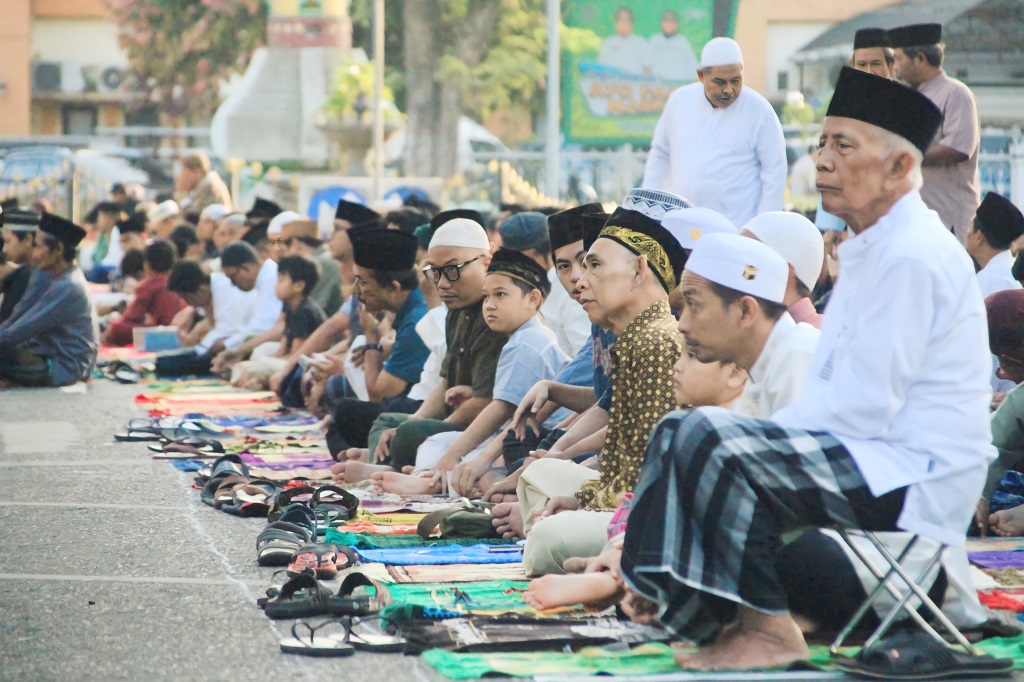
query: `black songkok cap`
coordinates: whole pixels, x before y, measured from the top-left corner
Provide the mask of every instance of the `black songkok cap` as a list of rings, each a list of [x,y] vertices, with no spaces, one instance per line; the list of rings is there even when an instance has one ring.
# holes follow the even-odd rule
[[[597,212],[584,214],[583,219],[583,235],[584,249],[589,250],[599,236],[601,231],[604,227],[610,215],[602,210]]]
[[[263,219],[268,221],[284,211],[281,206],[272,201],[261,198],[257,198],[252,208],[245,214],[248,219]]]
[[[584,229],[584,216],[589,213],[597,213],[602,211],[602,205],[594,202],[561,211],[548,216],[547,223],[552,255],[557,249],[583,239]]]
[[[398,230],[376,228],[360,230],[352,239],[354,263],[360,267],[376,271],[398,271],[411,270],[415,265],[419,241],[415,236]]]
[[[50,234],[66,245],[76,247],[86,235],[86,231],[82,228],[70,221],[55,215],[47,213],[41,217],[39,227],[40,231]]]
[[[854,40],[854,50],[879,47],[884,48],[891,47],[888,33],[886,30],[878,28],[866,28],[857,31]]]
[[[847,67],[843,67],[826,115],[855,119],[881,128],[907,139],[924,154],[942,121],[942,113],[928,98],[918,92],[893,81]]]
[[[129,216],[126,220],[116,223],[120,234],[131,233],[144,233],[147,217],[145,212],[135,212]]]
[[[485,227],[485,222],[481,213],[475,210],[469,209],[453,209],[438,213],[431,219],[430,224],[432,229],[432,233],[446,223],[455,219],[462,218],[474,221],[482,227]]]
[[[638,255],[645,256],[651,268],[667,292],[671,292],[678,283],[687,259],[687,254],[677,239],[657,221],[640,212],[619,207],[609,218],[599,237],[613,240]]]
[[[40,222],[40,216],[32,211],[22,210],[17,209],[15,201],[15,208],[3,208],[0,214],[0,226],[10,231],[23,232],[35,232]]]
[[[1002,249],[1009,248],[1010,244],[1024,233],[1024,216],[1018,208],[1010,201],[997,193],[989,192],[985,196],[976,213],[975,223],[976,227],[988,240],[993,248]]]
[[[341,220],[347,221],[352,226],[362,226],[369,223],[379,223],[381,217],[378,213],[367,207],[358,203],[345,200],[340,200],[336,209],[335,218]]]
[[[940,43],[942,38],[942,25],[937,23],[929,23],[904,26],[888,30],[888,36],[891,47],[896,48],[936,45]]]
[[[541,291],[545,299],[550,292],[551,286],[547,271],[532,259],[521,252],[512,249],[502,248],[493,254],[492,258],[487,270],[487,274],[501,274],[523,282],[532,287]]]

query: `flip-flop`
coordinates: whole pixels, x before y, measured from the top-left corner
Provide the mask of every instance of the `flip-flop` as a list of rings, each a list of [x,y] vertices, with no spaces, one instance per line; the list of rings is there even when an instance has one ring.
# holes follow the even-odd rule
[[[349,642],[349,630],[350,624],[344,621],[330,620],[314,627],[303,621],[293,624],[291,631],[292,637],[281,641],[280,647],[283,653],[322,657],[340,657],[353,655],[356,649]],[[321,629],[339,626],[343,627],[342,632],[334,634],[317,634]]]
[[[835,664],[840,670],[860,676],[878,679],[911,680],[931,680],[941,678],[1008,675],[1012,672],[1014,661],[985,655],[969,655],[937,641],[928,633],[918,631],[910,633],[902,632],[891,635],[862,650],[853,658],[837,658]]]
[[[288,575],[294,577],[312,569],[319,580],[333,580],[339,572],[356,564],[358,560],[355,554],[349,547],[336,545],[332,543],[311,543],[302,546],[294,553],[288,567]],[[340,561],[343,556],[345,561]]]
[[[384,621],[377,615],[367,617],[352,619],[349,628],[349,641],[357,650],[378,653],[398,653],[404,651],[406,643],[405,638],[390,632],[383,626]]]

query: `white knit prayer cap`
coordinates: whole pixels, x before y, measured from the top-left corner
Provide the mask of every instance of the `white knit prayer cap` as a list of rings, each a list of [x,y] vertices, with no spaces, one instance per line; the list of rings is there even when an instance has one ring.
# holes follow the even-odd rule
[[[210,204],[202,210],[199,217],[208,219],[214,222],[218,222],[225,216],[231,212],[224,204]]]
[[[796,278],[810,290],[814,288],[820,275],[824,258],[824,244],[822,236],[816,226],[805,217],[795,212],[774,211],[761,214],[749,221],[743,228],[783,257],[793,268]]]
[[[284,226],[290,223],[298,221],[307,221],[311,219],[307,216],[293,211],[284,211],[273,218],[268,225],[267,230],[268,237],[280,235],[283,231]]]
[[[699,239],[710,234],[722,233],[731,234],[737,234],[737,229],[729,220],[719,213],[710,209],[698,207],[668,211],[661,221],[662,226],[673,235],[684,249],[692,250]]]
[[[782,257],[769,247],[761,242],[734,234],[719,234],[707,235],[699,240],[686,263],[685,270],[729,289],[777,303],[783,303],[788,281],[789,267]]]
[[[701,57],[701,68],[738,64],[743,65],[743,57],[741,49],[737,42],[729,38],[723,37],[716,37],[709,41],[703,49]]]
[[[157,223],[169,218],[180,214],[180,209],[177,203],[172,200],[167,200],[158,204],[149,210],[147,214],[148,221],[152,223]]]
[[[464,218],[455,218],[441,225],[435,232],[429,244],[429,249],[440,247],[456,247],[478,249],[484,251],[490,251],[490,243],[484,228],[475,221]]]

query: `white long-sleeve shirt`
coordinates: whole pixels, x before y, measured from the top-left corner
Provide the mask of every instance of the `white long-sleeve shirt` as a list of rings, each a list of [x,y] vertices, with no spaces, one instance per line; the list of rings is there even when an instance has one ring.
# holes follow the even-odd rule
[[[783,313],[772,329],[760,354],[748,373],[748,379],[740,396],[731,404],[729,409],[739,414],[767,420],[777,411],[795,401],[803,391],[807,375],[820,335],[818,330],[807,324],[797,324],[788,313]]]
[[[1014,259],[1009,250],[1004,250],[993,257],[977,274],[977,280],[983,299],[995,293],[1006,290],[1022,289],[1022,285],[1013,278],[1012,271]]]
[[[552,289],[540,309],[544,322],[556,335],[560,349],[570,357],[575,357],[584,343],[591,343],[591,323],[588,315],[581,305],[571,298],[559,281],[556,270],[553,268],[548,271],[548,278]]]
[[[212,273],[210,282],[212,301],[212,312],[214,325],[195,348],[199,353],[206,353],[217,341],[229,339],[241,333],[247,319],[251,316],[257,301],[255,291],[243,292],[232,284],[228,277],[220,272]]]
[[[677,89],[669,98],[655,130],[642,187],[668,191],[684,197],[695,205],[717,211],[736,225],[743,225],[761,212],[782,211],[787,173],[785,142],[780,122],[768,101],[750,87],[744,87],[735,101],[727,108],[714,108],[706,98],[702,84],[698,82]]]
[[[225,345],[229,349],[241,344],[247,339],[267,331],[280,320],[282,309],[282,302],[278,299],[275,291],[277,282],[277,263],[268,258],[262,265],[258,274],[255,287],[250,293],[254,294],[255,302],[239,331],[225,340]]]
[[[848,449],[874,496],[908,486],[899,527],[953,545],[962,545],[985,481],[988,463],[995,457],[989,425],[990,367],[986,313],[969,256],[935,213],[927,208],[917,190],[901,197],[873,226],[843,243],[838,254],[844,270],[831,297],[805,390],[796,402],[773,416],[781,425],[831,433]]]

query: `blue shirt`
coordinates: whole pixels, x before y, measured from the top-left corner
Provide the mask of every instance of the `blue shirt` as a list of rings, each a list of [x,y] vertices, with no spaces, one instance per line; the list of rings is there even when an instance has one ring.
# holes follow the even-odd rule
[[[559,346],[556,335],[535,316],[519,327],[510,337],[499,355],[492,398],[518,406],[527,393],[537,382],[553,378],[569,359]],[[571,413],[563,408],[555,412],[544,424],[549,427],[567,418]]]
[[[97,347],[88,295],[83,285],[75,277],[76,267],[71,267],[63,273],[56,275],[40,270],[33,270],[25,294],[15,307],[10,318],[0,326],[0,343],[13,345],[18,348],[49,359],[52,363],[52,382],[54,386],[70,385],[88,379],[96,359]]]
[[[411,291],[406,301],[396,315],[394,326],[396,333],[396,340],[390,355],[383,365],[383,370],[411,385],[418,383],[427,358],[430,352],[416,331],[416,324],[429,311],[422,293],[417,287]]]
[[[611,408],[612,389],[611,374],[611,359],[609,350],[617,339],[614,332],[592,325],[593,349],[593,383],[595,394],[598,398],[597,405],[603,409],[610,412]]]
[[[578,387],[593,387],[594,383],[593,354],[593,342],[583,344],[576,356],[562,369],[554,379],[555,382]]]

